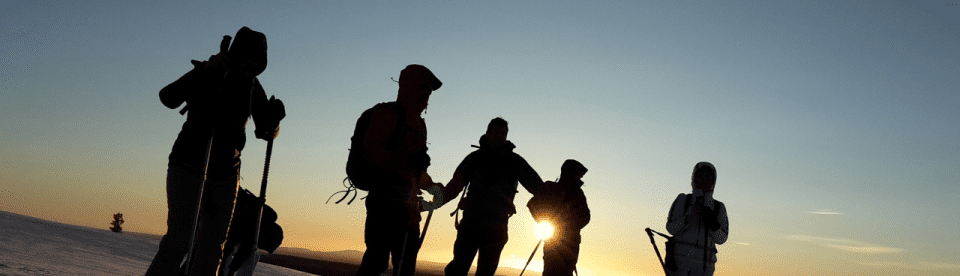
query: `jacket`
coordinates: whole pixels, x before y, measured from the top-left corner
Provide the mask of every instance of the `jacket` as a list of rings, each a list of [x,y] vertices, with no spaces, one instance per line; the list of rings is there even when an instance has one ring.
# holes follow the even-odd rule
[[[240,164],[240,155],[246,142],[245,128],[249,117],[253,116],[256,124],[260,125],[262,114],[266,107],[267,99],[263,88],[256,77],[249,78],[238,76],[219,77],[210,73],[205,68],[207,61],[196,63],[193,69],[174,82],[163,88],[159,93],[161,101],[169,108],[176,108],[186,101],[187,117],[169,155],[169,162],[183,165],[196,173],[201,173],[205,161],[207,144],[212,134],[214,138],[211,147],[208,175],[213,178],[219,178],[237,174]]]
[[[678,195],[670,209],[666,227],[669,233],[674,235],[674,239],[677,243],[677,247],[675,250],[677,256],[697,260],[703,260],[704,246],[707,246],[708,260],[711,264],[717,262],[716,253],[717,253],[716,244],[722,244],[726,242],[729,231],[729,223],[725,206],[722,202],[712,199],[707,201],[707,208],[711,207],[716,210],[717,216],[715,219],[719,222],[720,228],[715,231],[708,230],[703,226],[699,217],[698,208],[694,206],[696,199],[686,194],[682,193]],[[708,241],[704,240],[704,231],[708,232]]]
[[[518,190],[519,183],[529,192],[534,195],[539,194],[542,188],[543,181],[534,169],[518,154],[512,151],[516,146],[508,140],[500,148],[494,148],[487,143],[485,136],[481,136],[479,149],[466,156],[456,169],[453,178],[444,191],[444,201],[450,201],[466,188],[465,198],[459,203],[459,207],[464,210],[463,225],[481,227],[505,226],[510,216],[517,212],[513,201]]]

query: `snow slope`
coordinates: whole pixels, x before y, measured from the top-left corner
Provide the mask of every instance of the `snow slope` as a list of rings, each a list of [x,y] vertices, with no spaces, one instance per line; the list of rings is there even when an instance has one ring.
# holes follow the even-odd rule
[[[115,233],[109,230],[71,225],[0,211],[0,276],[31,275],[143,275],[156,252],[159,240],[125,233]],[[313,275],[294,270],[264,263],[259,263],[253,275]]]

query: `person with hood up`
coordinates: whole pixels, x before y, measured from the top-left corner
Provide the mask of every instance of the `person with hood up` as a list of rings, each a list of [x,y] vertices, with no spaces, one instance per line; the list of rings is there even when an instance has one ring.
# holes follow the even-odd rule
[[[587,171],[586,167],[576,160],[568,159],[562,164],[560,179],[556,182],[548,181],[545,185],[545,192],[540,196],[535,196],[527,203],[536,222],[550,222],[554,229],[553,235],[544,240],[544,269],[542,275],[547,276],[571,276],[576,271],[581,241],[581,231],[591,220],[590,211],[582,187],[584,183],[581,179]]]
[[[476,276],[494,275],[497,270],[501,253],[508,239],[508,220],[516,211],[514,200],[519,183],[532,194],[539,194],[543,184],[542,180],[535,170],[518,154],[512,151],[516,146],[507,139],[508,129],[508,122],[498,116],[490,121],[485,134],[481,136],[479,149],[466,156],[456,169],[452,178],[443,191],[441,202],[448,202],[455,198],[457,194],[466,189],[463,199],[459,202],[458,209],[463,209],[463,219],[457,226],[458,230],[453,259],[445,268],[446,275],[467,275],[474,258],[478,255]]]
[[[706,276],[713,275],[717,258],[716,244],[722,244],[726,241],[729,234],[729,223],[725,205],[712,197],[716,182],[717,174],[715,167],[709,162],[700,162],[695,165],[692,176],[692,194],[681,193],[677,197],[669,210],[666,228],[673,237],[675,246],[673,250],[674,260],[667,260],[668,275],[687,275]]]
[[[239,187],[240,154],[246,142],[245,127],[248,119],[252,116],[257,128],[255,134],[258,139],[274,140],[278,133],[280,120],[286,115],[281,100],[273,98],[268,99],[257,77],[267,66],[266,35],[243,26],[237,33],[231,46],[229,36],[225,36],[221,44],[221,51],[206,61],[191,61],[195,68],[159,91],[160,101],[167,107],[173,109],[186,102],[186,106],[181,111],[187,117],[169,155],[166,183],[168,212],[166,233],[161,240],[156,254],[145,275],[176,275],[190,246],[191,228],[198,222],[199,233],[195,242],[196,247],[191,262],[190,275],[217,275]],[[193,221],[196,215],[201,183],[205,182],[198,221]]]

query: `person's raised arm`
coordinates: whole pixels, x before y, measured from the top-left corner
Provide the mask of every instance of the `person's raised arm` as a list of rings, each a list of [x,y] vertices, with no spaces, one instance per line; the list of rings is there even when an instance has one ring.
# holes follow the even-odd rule
[[[543,193],[544,187],[544,182],[535,170],[519,155],[515,155],[517,160],[518,170],[518,180],[523,187],[529,192],[534,195],[539,195]]]
[[[461,162],[456,169],[450,181],[448,182],[443,191],[443,198],[444,204],[451,201],[457,197],[465,188],[469,180],[467,175],[469,171],[472,171],[472,165],[474,157],[473,152],[466,157]]]
[[[253,119],[256,126],[255,135],[257,138],[267,140],[276,138],[279,133],[279,123],[285,116],[285,107],[282,101],[272,96],[268,101],[264,89],[258,79],[254,77],[250,106]]]

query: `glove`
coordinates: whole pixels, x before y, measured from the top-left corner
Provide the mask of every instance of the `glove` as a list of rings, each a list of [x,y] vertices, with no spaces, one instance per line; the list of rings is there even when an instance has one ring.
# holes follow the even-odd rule
[[[720,229],[720,224],[718,220],[718,215],[716,211],[712,209],[708,208],[704,208],[702,213],[707,229],[712,231],[716,231]]]
[[[444,187],[441,183],[436,183],[427,189],[427,193],[431,194],[434,200],[427,202],[421,196],[420,201],[423,211],[431,211],[440,208],[445,203],[443,195],[443,191]]]
[[[276,96],[272,96],[267,102],[264,113],[266,125],[262,128],[259,126],[255,132],[255,136],[260,139],[267,140],[273,140],[279,135],[279,124],[282,119],[285,118],[285,107],[282,101],[274,97]]]

